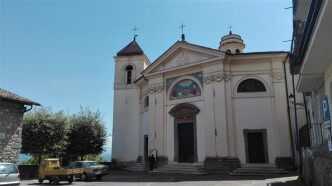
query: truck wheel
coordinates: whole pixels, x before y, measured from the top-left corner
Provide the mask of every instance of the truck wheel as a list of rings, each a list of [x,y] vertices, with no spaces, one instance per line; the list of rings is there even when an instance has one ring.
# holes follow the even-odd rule
[[[39,177],[38,180],[39,183],[42,184],[44,180],[45,179],[43,179]]]
[[[68,178],[68,183],[71,184],[74,180],[73,176],[70,176],[69,180]]]
[[[54,176],[53,178],[52,176],[52,180],[53,184],[58,185],[60,181],[60,177],[58,176]]]
[[[96,177],[96,181],[97,179],[98,181],[102,179],[102,176],[101,175],[97,175]]]

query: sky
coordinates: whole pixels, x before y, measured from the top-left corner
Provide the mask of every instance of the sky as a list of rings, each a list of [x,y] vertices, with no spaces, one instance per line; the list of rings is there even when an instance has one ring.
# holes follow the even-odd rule
[[[136,40],[152,63],[156,59],[177,41],[181,39],[181,24],[185,24],[184,31],[187,42],[194,44],[217,49],[222,36],[227,35],[231,29],[233,33],[241,36],[246,46],[243,52],[274,51],[289,51],[291,42],[283,42],[291,39],[292,31],[292,9],[286,9],[292,6],[292,0],[168,0],[125,0],[119,1],[111,0],[0,0],[0,87],[51,108],[54,112],[62,110],[69,114],[78,113],[80,106],[88,107],[93,111],[99,110],[103,115],[109,134],[112,134],[113,110],[114,55],[133,40],[134,28],[139,28],[136,32],[138,36]],[[111,136],[104,156],[110,161],[111,145]]]

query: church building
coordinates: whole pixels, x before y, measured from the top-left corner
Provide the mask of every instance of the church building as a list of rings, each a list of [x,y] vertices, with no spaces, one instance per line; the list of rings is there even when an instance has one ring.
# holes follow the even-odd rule
[[[152,63],[145,54],[135,39],[117,53],[115,57],[114,102],[112,150],[112,158],[114,162],[124,165],[131,162],[147,162],[152,151],[156,153],[157,165],[161,167],[168,164],[185,163],[201,164],[207,170],[219,170],[230,171],[245,164],[266,164],[270,165],[291,164],[294,160],[288,98],[290,84],[287,80],[289,75],[288,68],[288,53],[280,51],[252,52],[244,53],[245,45],[240,35],[234,34],[230,31],[228,35],[223,36],[217,49],[201,46],[187,42],[182,34],[182,41],[177,41],[166,51]]]

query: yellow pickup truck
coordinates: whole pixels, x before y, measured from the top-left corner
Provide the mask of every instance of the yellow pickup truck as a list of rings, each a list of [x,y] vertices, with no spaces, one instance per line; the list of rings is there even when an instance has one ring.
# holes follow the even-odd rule
[[[38,180],[40,184],[45,180],[49,180],[49,182],[58,185],[60,181],[67,181],[71,184],[74,180],[75,176],[83,173],[83,169],[80,168],[76,169],[71,169],[61,168],[60,165],[60,160],[56,158],[51,158],[49,159],[44,159],[41,164],[39,168],[39,175]]]

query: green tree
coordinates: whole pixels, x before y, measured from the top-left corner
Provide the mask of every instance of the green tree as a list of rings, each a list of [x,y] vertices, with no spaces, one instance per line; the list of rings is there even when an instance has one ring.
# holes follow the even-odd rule
[[[104,151],[104,145],[106,144],[107,138],[105,123],[102,118],[100,111],[94,112],[90,111],[87,107],[85,108],[81,107],[78,114],[74,114],[71,118],[71,129],[69,133],[69,144],[67,149],[67,153],[72,156],[70,158],[75,158],[80,157],[84,161],[84,156],[89,155],[97,155]]]
[[[106,162],[107,160],[100,155],[86,155],[84,158],[84,160],[93,161],[102,162]]]
[[[24,116],[23,123],[22,136],[22,140],[21,153],[26,154],[30,154],[35,157],[38,157],[38,163],[40,163],[43,155],[47,155],[51,157],[58,156],[56,157],[62,156],[65,152],[67,145],[67,133],[69,124],[68,123],[68,117],[61,111],[53,114],[50,108],[41,107],[41,108],[28,113]]]

